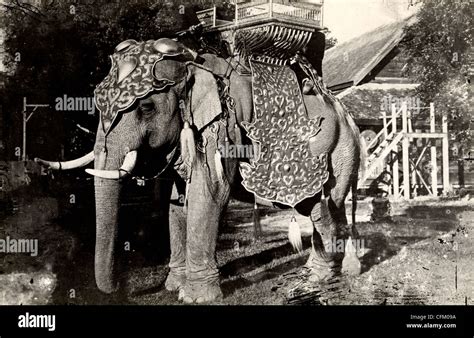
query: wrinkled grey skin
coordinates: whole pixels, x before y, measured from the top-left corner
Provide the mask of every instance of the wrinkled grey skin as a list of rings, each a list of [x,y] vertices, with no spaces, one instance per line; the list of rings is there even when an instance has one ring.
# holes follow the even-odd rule
[[[218,225],[229,198],[232,183],[237,173],[237,162],[226,162],[228,176],[220,182],[216,172],[214,157],[218,145],[224,143],[225,136],[224,129],[220,128],[218,142],[208,142],[204,153],[198,150],[189,186],[187,210],[177,204],[169,204],[171,253],[169,274],[165,284],[169,291],[179,291],[179,297],[188,303],[208,302],[222,297],[219,279],[219,273],[215,257]],[[349,124],[351,120],[338,118],[333,110],[323,108],[310,96],[304,96],[310,117],[323,116],[322,131],[311,141],[311,148],[316,155],[327,151],[330,155],[330,178],[325,187],[326,200],[321,200],[321,193],[296,208],[303,214],[311,217],[314,225],[313,250],[307,264],[310,269],[312,278],[315,282],[339,273],[344,253],[326,253],[322,244],[335,238],[347,238],[351,231],[347,227],[344,205],[344,201],[352,184],[356,181],[359,164],[359,142],[357,134]],[[107,153],[102,153],[104,134],[103,127],[99,125],[95,149],[95,169],[118,170],[129,150],[151,149],[164,158],[178,144],[183,122],[178,105],[180,96],[187,86],[192,86],[193,80],[188,76],[187,80],[141,100],[133,110],[119,115],[107,138]],[[102,179],[95,177],[96,214],[96,238],[95,271],[96,281],[100,290],[106,293],[117,291],[118,285],[115,260],[118,250],[117,235],[121,182]],[[252,113],[251,78],[240,76],[235,70],[230,76],[230,95],[235,99],[238,122],[251,121]],[[218,74],[224,74],[229,66],[224,60],[212,55],[204,55],[206,61],[204,65]],[[169,170],[177,185],[181,187],[178,192],[183,193],[183,182],[172,163]],[[203,127],[197,134],[205,132],[210,127]],[[204,88],[193,88],[197,94]]]

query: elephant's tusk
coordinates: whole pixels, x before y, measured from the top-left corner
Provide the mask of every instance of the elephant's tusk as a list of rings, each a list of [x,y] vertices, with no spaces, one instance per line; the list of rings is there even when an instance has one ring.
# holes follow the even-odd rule
[[[130,151],[126,156],[122,165],[120,169],[116,170],[106,170],[88,169],[84,170],[89,174],[98,177],[106,179],[114,180],[118,180],[129,176],[135,167],[137,160],[137,151]]]
[[[127,154],[125,158],[121,168],[120,169],[121,172],[122,170],[128,173],[130,173],[134,170],[137,160],[137,154],[138,154],[136,150],[135,150],[128,153]]]
[[[35,158],[35,162],[43,166],[50,168],[54,170],[68,170],[83,167],[94,161],[94,153],[92,150],[91,152],[80,158],[70,161],[62,162],[46,161],[39,158]]]

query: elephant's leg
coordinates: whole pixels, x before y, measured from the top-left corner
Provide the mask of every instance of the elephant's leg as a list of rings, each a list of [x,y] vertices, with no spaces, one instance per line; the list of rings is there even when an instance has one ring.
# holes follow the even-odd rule
[[[199,153],[193,172],[189,189],[187,216],[186,277],[186,281],[183,298],[186,303],[196,302],[200,303],[209,302],[222,297],[220,286],[219,273],[215,257],[216,246],[219,222],[224,208],[229,198],[230,186],[225,178],[221,181],[215,176],[214,153],[207,148],[207,155]]]
[[[357,172],[359,165],[359,150],[356,141],[348,128],[342,128],[341,136],[331,156],[331,170],[333,174],[331,178],[326,185],[326,191],[329,190],[329,196],[321,200],[320,206],[316,205],[311,214],[311,219],[313,223],[313,247],[307,265],[311,270],[311,280],[316,281],[321,281],[340,274],[341,272],[346,240],[351,234],[351,230],[347,224],[345,205],[345,200],[351,188],[353,181],[357,179]]]
[[[319,204],[315,206],[310,216],[313,224],[312,249],[311,253],[306,265],[311,269],[311,273],[310,280],[316,282],[322,281],[340,274],[342,266],[342,261],[344,257],[344,252],[338,250],[338,241],[347,238],[344,225],[346,224],[344,203],[339,205],[330,197],[321,200]]]
[[[174,203],[170,203],[169,216],[170,243],[171,251],[169,266],[170,270],[166,281],[165,286],[168,291],[179,291],[185,283],[186,277],[186,216],[182,206]],[[180,202],[184,201],[185,188],[179,181],[176,185],[178,195],[176,200]]]
[[[155,197],[157,205],[160,211],[160,217],[166,217],[168,220],[170,243],[170,251],[169,272],[165,284],[165,288],[169,291],[179,291],[184,284],[186,265],[185,266],[186,238],[186,219],[183,209],[184,203],[185,185],[184,181],[176,172],[169,170],[160,178],[155,181]]]

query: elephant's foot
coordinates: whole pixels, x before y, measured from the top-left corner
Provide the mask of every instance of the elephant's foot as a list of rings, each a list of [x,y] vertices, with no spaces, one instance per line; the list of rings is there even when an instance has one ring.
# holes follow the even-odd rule
[[[200,304],[207,303],[218,300],[224,298],[218,281],[211,283],[195,283],[197,282],[190,283],[188,282],[180,293],[180,297],[186,304],[196,303]]]
[[[341,275],[342,265],[342,260],[338,258],[336,259],[322,258],[324,257],[317,257],[314,252],[311,254],[305,267],[308,277],[308,281],[314,283],[324,283],[333,278]]]
[[[166,290],[167,290],[171,292],[180,291],[184,285],[186,281],[186,276],[184,272],[180,272],[174,271],[172,268],[169,273],[166,280],[165,285]]]

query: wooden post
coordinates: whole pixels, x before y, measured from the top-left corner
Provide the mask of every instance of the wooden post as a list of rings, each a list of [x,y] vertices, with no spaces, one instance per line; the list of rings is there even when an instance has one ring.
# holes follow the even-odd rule
[[[216,23],[217,9],[215,5],[213,8],[213,27],[216,27]]]
[[[449,148],[448,127],[447,116],[443,114],[442,121],[442,133],[446,135],[443,136],[442,149],[442,153],[443,173],[443,194],[447,194],[450,190],[449,175]]]
[[[235,5],[235,23],[237,26],[239,19],[238,3],[236,0]]]
[[[416,168],[413,164],[413,170],[411,174],[411,184],[413,196],[413,198],[417,197],[417,179]],[[408,133],[413,133],[412,116],[412,111],[407,109],[407,123]],[[407,139],[411,144],[415,138],[411,137]],[[407,170],[410,170],[410,163],[408,159],[409,165],[408,163],[409,169]],[[406,100],[404,105],[408,105]]]
[[[321,1],[321,6],[319,7],[320,19],[320,27],[323,27],[324,11],[323,12],[322,7],[324,0]]]
[[[409,139],[407,135],[408,129],[408,124],[407,105],[405,101],[402,106],[402,130],[404,134],[402,141],[403,175],[404,198],[407,200],[410,199],[410,176],[409,151]]]
[[[384,110],[380,113],[382,113],[383,125],[384,134],[385,138],[388,136],[387,123],[387,116],[385,110]]]
[[[394,153],[395,158],[393,164],[392,174],[393,180],[393,195],[395,200],[399,200],[399,171],[398,150],[398,144],[395,150],[395,155]],[[393,104],[392,107],[392,130],[394,134],[395,136],[397,132],[397,110],[395,104]]]
[[[387,140],[388,134],[387,115],[385,110],[382,110],[383,127],[384,135],[384,140]],[[387,160],[385,160],[384,163],[384,169],[386,172],[390,174],[390,166],[387,162]],[[388,158],[390,161],[390,156]],[[389,192],[390,194],[390,190],[389,188]]]
[[[417,169],[415,165],[413,165],[413,169],[411,179],[412,180],[411,183],[413,195],[414,198],[417,197]]]
[[[437,192],[438,187],[437,174],[437,169],[436,146],[436,140],[430,140],[431,144],[432,145],[430,149],[431,151],[431,180],[432,192],[434,197],[437,197],[438,193]],[[435,134],[436,130],[436,124],[435,126],[436,121],[435,116],[434,103],[430,103],[430,132]]]
[[[407,119],[408,133],[412,133],[413,132],[412,123],[412,115],[411,110],[407,110]],[[413,140],[413,138],[410,138],[409,141],[412,142]]]

